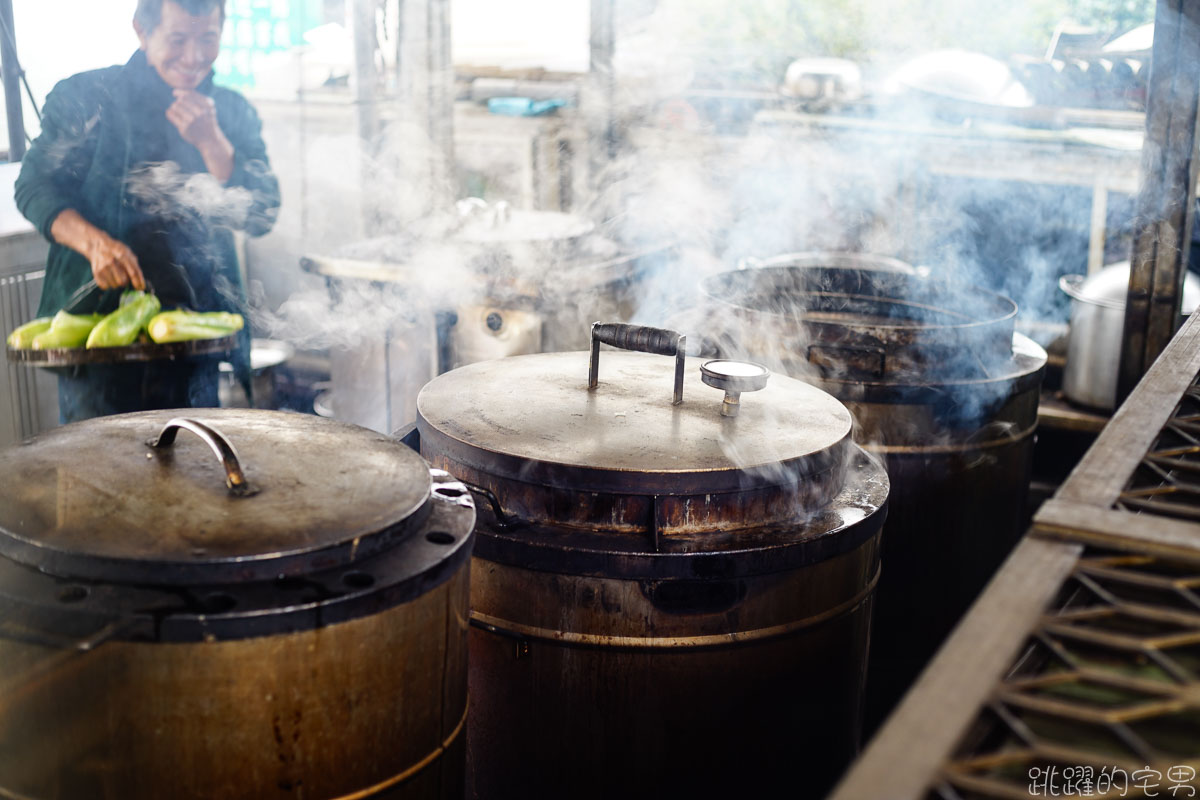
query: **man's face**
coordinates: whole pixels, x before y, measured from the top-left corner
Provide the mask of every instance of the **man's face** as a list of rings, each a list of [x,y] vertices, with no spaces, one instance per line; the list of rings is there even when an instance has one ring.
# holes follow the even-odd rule
[[[207,76],[218,55],[223,18],[220,7],[216,5],[208,15],[193,16],[172,0],[164,0],[162,7],[161,22],[152,32],[146,33],[135,19],[134,27],[148,62],[168,85],[176,89],[194,90]]]

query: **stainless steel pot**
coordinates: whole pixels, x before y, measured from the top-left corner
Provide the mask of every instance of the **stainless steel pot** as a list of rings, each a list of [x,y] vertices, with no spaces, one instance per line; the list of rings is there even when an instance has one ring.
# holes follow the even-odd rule
[[[937,102],[966,112],[990,108],[1026,108],[1034,105],[1034,98],[1015,77],[1007,64],[983,53],[953,49],[928,52],[917,56],[899,67],[890,78],[886,85],[888,92],[905,96],[911,101]]]
[[[1065,275],[1059,281],[1060,289],[1072,298],[1067,358],[1062,381],[1063,394],[1070,400],[1081,405],[1104,410],[1113,410],[1115,406],[1117,379],[1124,328],[1124,321],[1130,262],[1124,261],[1106,267],[1092,276]],[[1200,303],[1200,280],[1189,273],[1185,280],[1182,306],[1185,316]]]

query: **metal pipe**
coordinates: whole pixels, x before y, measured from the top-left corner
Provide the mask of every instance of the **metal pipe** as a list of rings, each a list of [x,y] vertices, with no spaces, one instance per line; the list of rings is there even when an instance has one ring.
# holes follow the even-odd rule
[[[354,57],[352,78],[359,136],[363,142],[373,143],[378,133],[378,123],[376,109],[376,84],[375,53],[376,49],[375,22],[376,0],[353,0],[348,9],[353,37]]]
[[[1200,0],[1158,0],[1157,4],[1143,152],[1141,189],[1137,201],[1134,236],[1117,393],[1118,404],[1126,398],[1178,329],[1183,284],[1189,251],[1198,162],[1194,157],[1200,96]]]
[[[12,162],[21,161],[25,152],[25,135],[20,88],[21,72],[15,46],[15,33],[12,4],[11,0],[0,0],[0,23],[6,35],[0,35],[0,76],[2,74],[9,139],[9,151],[8,160]]]
[[[433,154],[430,161],[432,173],[432,202],[437,209],[448,207],[455,200],[454,101],[455,92],[451,45],[450,0],[428,0],[429,40],[429,112],[427,123]]]
[[[456,189],[454,145],[454,77],[451,53],[450,8],[449,0],[400,0],[399,14],[400,36],[397,81],[401,117],[425,138],[428,143],[414,168],[421,171],[416,183],[429,186],[428,211],[446,210],[455,199]]]
[[[376,0],[349,0],[346,6],[347,24],[352,33],[353,55],[351,83],[354,94],[355,113],[358,136],[358,169],[360,198],[373,196],[369,190],[375,179],[376,171],[374,166],[379,130],[376,96],[377,77],[375,67],[376,36],[375,25]],[[378,226],[376,209],[364,200],[360,200],[361,223],[367,235],[376,235]]]
[[[608,165],[616,157],[617,148],[614,113],[615,77],[613,64],[615,47],[615,0],[590,0],[590,51],[589,72],[586,84],[585,118],[587,127],[590,157],[590,181],[594,189],[598,185]]]

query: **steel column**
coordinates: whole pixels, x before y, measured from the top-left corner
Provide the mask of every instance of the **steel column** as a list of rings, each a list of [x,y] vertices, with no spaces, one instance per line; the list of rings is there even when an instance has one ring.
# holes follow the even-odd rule
[[[354,0],[349,12],[355,43],[354,82],[358,129],[364,153],[362,182],[365,188],[377,185],[389,166],[401,170],[401,181],[414,192],[425,192],[419,198],[420,214],[447,210],[457,194],[454,151],[454,76],[451,53],[449,0],[398,0],[396,17],[388,22],[395,25],[396,67],[384,91],[377,63],[376,15],[380,5],[379,0]],[[376,209],[368,209],[367,231],[377,233],[382,217]],[[400,150],[398,137],[405,137],[414,132],[417,138],[404,140],[402,165],[388,162]]]
[[[424,161],[414,165],[414,185],[429,187],[428,212],[446,211],[457,195],[454,142],[454,74],[451,56],[450,0],[399,0],[400,29],[397,66],[397,79],[400,121],[413,127],[427,143],[415,157]]]
[[[376,104],[376,92],[377,76],[375,66],[376,41],[375,26],[376,0],[354,0],[348,8],[354,48],[354,58],[352,76],[357,123],[360,139],[367,143],[374,143],[378,133],[378,124]]]
[[[20,88],[21,72],[16,51],[12,4],[11,0],[0,0],[0,64],[6,108],[9,142],[9,161],[15,162],[21,160],[25,152],[25,135]]]
[[[584,110],[589,142],[589,178],[594,189],[617,152],[614,112],[615,78],[613,59],[615,48],[615,0],[590,0],[590,59],[589,73],[586,83],[586,100]]]

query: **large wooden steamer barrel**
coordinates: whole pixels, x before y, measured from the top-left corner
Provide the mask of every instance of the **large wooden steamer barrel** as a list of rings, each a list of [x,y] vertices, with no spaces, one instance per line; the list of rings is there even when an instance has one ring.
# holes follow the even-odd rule
[[[878,570],[879,533],[885,512],[887,481],[880,466],[850,441],[851,416],[832,396],[784,376],[771,376],[765,388],[742,394],[738,416],[722,416],[722,394],[702,382],[699,360],[607,350],[599,355],[598,380],[590,390],[588,353],[535,354],[476,364],[444,374],[426,386],[418,400],[421,452],[431,463],[460,478],[476,493],[481,515],[472,575],[471,712],[468,724],[468,789],[472,797],[784,796],[817,795],[830,785],[857,751],[871,601]],[[681,368],[682,403],[672,403],[675,366]]]
[[[867,731],[873,730],[885,718],[1022,535],[1045,351],[1026,337],[1013,332],[1017,306],[1004,297],[973,286],[940,282],[901,269],[817,264],[812,258],[795,261],[781,257],[760,268],[721,273],[706,280],[705,289],[712,300],[705,318],[721,355],[753,358],[825,390],[846,404],[856,418],[855,440],[884,461],[892,485],[884,540],[882,573],[875,607],[867,688]]]
[[[361,428],[310,416],[255,410],[188,409],[103,417],[58,428],[0,453],[0,685],[0,796],[41,800],[201,798],[447,798],[461,796],[464,785],[468,576],[475,508],[464,486],[396,441]]]

